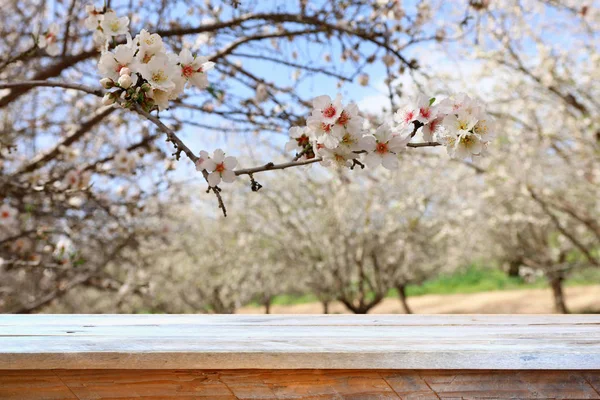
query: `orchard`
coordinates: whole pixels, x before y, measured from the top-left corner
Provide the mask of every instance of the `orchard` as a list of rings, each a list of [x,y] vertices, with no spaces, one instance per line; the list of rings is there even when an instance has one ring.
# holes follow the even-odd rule
[[[230,313],[255,302],[269,312],[276,296],[315,296],[326,314],[332,302],[340,302],[349,313],[368,313],[394,291],[405,313],[413,312],[405,289],[476,262],[515,276],[535,275],[551,288],[556,312],[570,312],[563,285],[571,274],[600,267],[600,7],[595,1],[490,0],[226,1],[196,1],[103,3],[12,1],[3,2],[0,77],[0,312],[187,312]]]

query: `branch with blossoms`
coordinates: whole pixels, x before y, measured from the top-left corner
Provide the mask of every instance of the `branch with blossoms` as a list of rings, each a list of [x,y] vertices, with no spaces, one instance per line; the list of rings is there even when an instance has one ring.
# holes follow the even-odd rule
[[[179,98],[187,87],[193,86],[199,89],[209,89],[208,72],[216,65],[205,57],[195,55],[185,48],[178,54],[169,52],[159,34],[143,30],[133,38],[128,31],[129,18],[118,17],[114,11],[88,7],[89,16],[85,24],[94,31],[95,42],[103,42],[104,49],[98,64],[102,86],[110,91],[103,94],[102,103],[107,106],[113,105],[132,110],[149,120],[167,135],[167,140],[175,146],[174,156],[179,159],[182,152],[192,161],[208,183],[208,191],[213,191],[225,216],[226,210],[218,184],[234,182],[239,175],[249,175],[253,190],[261,188],[252,175],[260,172],[284,169],[318,162],[325,167],[360,168],[375,168],[380,165],[389,170],[398,169],[398,156],[408,147],[414,148],[444,146],[451,157],[462,159],[483,155],[493,133],[492,122],[485,112],[484,105],[463,94],[437,102],[435,98],[420,95],[410,104],[396,112],[393,119],[372,130],[363,118],[356,104],[343,104],[340,94],[334,99],[326,95],[316,97],[312,103],[312,111],[304,126],[294,126],[289,129],[290,140],[285,147],[285,151],[297,151],[292,161],[278,164],[270,162],[258,167],[239,169],[237,159],[217,148],[211,155],[206,151],[200,151],[198,156],[167,126],[151,112],[167,109],[171,101]],[[82,91],[99,96],[103,92],[83,85],[46,81],[14,82],[0,86],[4,88],[43,86],[55,86]],[[69,177],[77,187],[90,180],[74,175]],[[126,42],[110,48],[111,39],[124,36]],[[117,157],[126,168],[131,162],[124,152]],[[418,132],[424,140],[420,142],[412,142]]]
[[[271,162],[259,167],[235,170],[238,161],[233,157],[225,157],[225,153],[220,149],[216,150],[212,157],[206,151],[202,151],[199,159],[195,161],[197,170],[208,173],[207,181],[212,188],[222,182],[229,183],[234,181],[236,176],[248,174],[251,178],[253,188],[256,184],[253,174],[265,171],[278,170],[320,162],[324,167],[334,166],[352,169],[356,166],[374,168],[380,165],[389,170],[398,169],[398,155],[408,147],[414,148],[444,146],[452,158],[469,159],[483,154],[487,145],[493,136],[491,117],[486,115],[483,104],[471,99],[467,94],[461,94],[453,98],[448,98],[436,103],[435,99],[420,94],[413,103],[396,112],[393,122],[384,123],[373,132],[364,128],[364,120],[355,104],[343,105],[339,94],[334,101],[327,94],[313,99],[313,110],[305,126],[289,128],[290,140],[285,147],[286,151],[297,151],[296,157],[290,162],[276,164]],[[410,142],[419,132],[425,141],[419,142]]]

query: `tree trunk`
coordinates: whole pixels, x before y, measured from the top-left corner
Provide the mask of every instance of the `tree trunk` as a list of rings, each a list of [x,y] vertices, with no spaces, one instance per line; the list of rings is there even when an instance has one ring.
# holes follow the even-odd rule
[[[521,263],[516,261],[513,261],[509,263],[507,274],[512,277],[519,277],[520,275],[520,271]]]
[[[406,290],[405,285],[397,285],[396,287],[397,289],[399,298],[405,313],[407,314],[411,314],[413,313],[407,302]]]
[[[570,312],[569,311],[566,305],[563,289],[563,285],[562,284],[564,279],[562,275],[561,275],[550,278],[550,284],[553,292],[555,309],[559,313],[566,314]]]
[[[263,305],[265,306],[265,314],[271,314],[271,299],[270,297],[266,299],[265,300]]]
[[[323,309],[323,314],[329,314],[329,302],[327,301],[321,301]]]
[[[341,297],[337,299],[350,311],[355,314],[368,314],[370,310],[379,304],[384,297],[381,295],[377,295],[373,300],[366,302],[359,302],[358,306],[348,299]]]

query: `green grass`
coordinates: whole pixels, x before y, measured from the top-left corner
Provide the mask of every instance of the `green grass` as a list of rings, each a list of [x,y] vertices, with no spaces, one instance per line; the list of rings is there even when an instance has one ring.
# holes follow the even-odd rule
[[[275,305],[289,305],[300,304],[304,303],[317,302],[318,300],[316,296],[312,294],[294,295],[285,294],[281,295],[275,297],[272,304]]]
[[[419,285],[408,285],[407,290],[407,296],[419,296],[431,294],[447,294],[470,293],[504,290],[511,290],[541,288],[549,287],[543,277],[529,283],[518,277],[511,277],[497,268],[487,268],[479,264],[472,264],[449,274],[442,274]],[[589,268],[572,274],[565,283],[568,286],[600,284],[600,269]],[[275,296],[273,304],[280,305],[292,305],[318,301],[313,294],[297,295],[285,295]],[[394,297],[398,295],[394,288],[388,293],[388,297]]]
[[[476,264],[472,264],[457,271],[451,274],[443,274],[433,279],[426,281],[421,285],[408,285],[407,290],[407,296],[417,296],[431,294],[473,293],[500,290],[504,290],[545,287],[545,282],[541,279],[531,283],[526,283],[521,277],[511,277],[499,269],[493,268],[486,268]],[[392,295],[396,295],[395,291]]]

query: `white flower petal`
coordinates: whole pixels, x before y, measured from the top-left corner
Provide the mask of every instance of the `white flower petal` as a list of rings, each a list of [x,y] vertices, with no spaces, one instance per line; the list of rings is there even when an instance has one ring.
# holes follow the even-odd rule
[[[211,172],[208,176],[207,181],[208,179],[209,186],[213,187],[218,185],[221,181],[221,174],[217,172]]]
[[[216,163],[219,164],[223,162],[225,154],[223,150],[221,149],[216,149],[213,154],[212,160]]]
[[[364,163],[367,167],[371,168],[375,168],[381,163],[382,159],[382,158],[379,154],[375,153],[368,153],[364,158]]]
[[[211,159],[208,159],[204,161],[202,165],[203,168],[210,172],[215,170],[217,163]]]
[[[238,163],[236,158],[232,156],[227,156],[229,157],[225,157],[223,162],[226,169],[228,170],[232,170],[237,166],[237,162]]]
[[[399,165],[398,159],[397,155],[390,153],[386,153],[382,158],[382,166],[389,170],[394,170],[398,169]]]
[[[230,170],[226,170],[222,172],[221,177],[223,181],[227,183],[231,183],[235,181],[237,177],[234,171]]]

